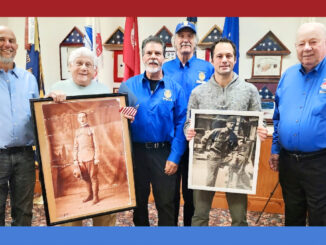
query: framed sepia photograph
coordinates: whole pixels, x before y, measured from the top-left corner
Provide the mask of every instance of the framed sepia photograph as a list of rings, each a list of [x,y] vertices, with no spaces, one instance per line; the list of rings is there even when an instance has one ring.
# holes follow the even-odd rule
[[[196,136],[190,141],[189,172],[188,182],[189,188],[202,190],[252,194],[256,194],[256,189],[260,148],[260,140],[257,134],[257,129],[258,125],[262,125],[263,116],[263,112],[243,111],[203,110],[191,110],[191,128],[195,128]]]
[[[253,56],[253,72],[252,76],[255,77],[278,77],[278,79],[281,75],[281,71],[282,65],[281,67],[282,61],[282,56],[270,56],[272,55],[266,56],[261,56],[255,55],[257,56]]]
[[[67,97],[66,101],[62,103],[56,103],[49,99],[31,99],[31,107],[35,130],[36,146],[37,150],[46,218],[49,226],[134,208],[136,206],[130,134],[128,121],[120,114],[119,109],[126,105],[126,95],[120,94],[104,94],[102,95],[78,96]]]

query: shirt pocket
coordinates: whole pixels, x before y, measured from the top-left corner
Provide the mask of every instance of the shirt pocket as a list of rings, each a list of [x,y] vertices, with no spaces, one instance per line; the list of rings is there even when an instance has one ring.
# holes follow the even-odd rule
[[[159,104],[157,108],[158,112],[158,114],[164,118],[168,118],[173,117],[174,102],[171,98],[171,100],[167,100],[163,99],[160,104]]]
[[[313,108],[312,109],[312,114],[316,116],[320,116],[326,119],[326,93],[322,92],[322,93],[319,92],[312,104]]]

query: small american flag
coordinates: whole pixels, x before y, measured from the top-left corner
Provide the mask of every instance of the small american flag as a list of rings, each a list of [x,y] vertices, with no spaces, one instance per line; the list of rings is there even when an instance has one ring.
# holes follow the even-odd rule
[[[135,117],[135,116],[137,112],[137,108],[138,110],[139,105],[134,106],[136,107],[129,106],[131,107],[124,107],[120,108],[119,112],[120,112],[125,115]]]

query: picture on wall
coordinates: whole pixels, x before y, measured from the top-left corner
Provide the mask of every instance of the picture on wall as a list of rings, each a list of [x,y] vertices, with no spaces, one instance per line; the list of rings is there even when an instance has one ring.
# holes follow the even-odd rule
[[[107,94],[105,95],[79,96],[68,97],[65,103],[56,103],[49,99],[37,99],[31,100],[31,107],[34,121],[40,167],[40,173],[47,224],[53,225],[133,208],[136,206],[129,129],[128,121],[119,113],[119,108],[126,106],[126,96],[119,94]]]
[[[202,110],[191,110],[191,128],[195,129],[196,135],[190,142],[189,173],[188,182],[191,189],[240,193],[255,194],[257,181],[259,156],[260,152],[260,140],[257,136],[257,127],[262,124],[263,115],[261,112],[245,111]]]

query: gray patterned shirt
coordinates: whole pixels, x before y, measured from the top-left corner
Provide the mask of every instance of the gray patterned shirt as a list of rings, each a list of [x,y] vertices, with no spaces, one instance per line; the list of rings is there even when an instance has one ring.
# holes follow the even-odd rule
[[[235,73],[233,73],[233,78],[231,82],[224,88],[219,85],[215,80],[214,74],[208,82],[201,85],[197,87],[192,91],[188,104],[187,114],[187,118],[184,129],[185,134],[190,124],[190,115],[191,109],[229,110],[244,111],[261,111],[260,97],[257,89],[254,85],[244,81]]]

